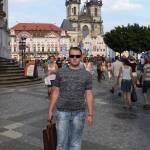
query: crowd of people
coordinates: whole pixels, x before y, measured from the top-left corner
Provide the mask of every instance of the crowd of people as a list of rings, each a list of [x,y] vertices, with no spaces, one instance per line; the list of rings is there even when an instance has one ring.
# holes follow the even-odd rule
[[[92,56],[88,57],[84,55],[83,56],[80,63],[80,68],[82,68],[94,75],[96,74],[98,82],[100,82],[103,80],[109,80],[113,81],[112,89],[110,89],[111,94],[112,93],[117,92],[119,96],[122,96],[124,100],[124,106],[122,107],[132,109],[132,92],[134,92],[136,97],[136,91],[137,87],[142,87],[143,94],[144,100],[144,106],[142,107],[146,108],[149,107],[148,98],[148,89],[150,86],[150,57],[144,59],[142,56],[139,60],[134,58],[133,56],[125,57],[121,57],[117,56],[113,59],[107,59],[104,57],[99,55],[95,57]],[[70,62],[68,58],[62,57],[60,58],[53,55],[50,55],[42,64],[45,74],[46,74],[45,83],[48,87],[48,94],[50,97],[52,83],[56,76],[57,71],[58,73],[59,68],[64,68],[69,67]]]

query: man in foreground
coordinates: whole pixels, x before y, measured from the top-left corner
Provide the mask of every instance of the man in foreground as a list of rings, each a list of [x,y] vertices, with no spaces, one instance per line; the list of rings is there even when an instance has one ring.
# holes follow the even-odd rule
[[[88,125],[91,127],[93,122],[93,101],[92,82],[92,78],[91,74],[84,69],[80,68],[80,63],[82,55],[80,48],[76,47],[72,47],[69,51],[70,66],[67,68],[60,69],[56,76],[56,79],[53,85],[52,96],[51,94],[48,116],[48,120],[51,120],[52,118],[55,106],[56,106],[56,117],[57,139],[57,150],[81,150],[82,135],[84,126],[86,120]],[[87,107],[87,112],[86,109],[86,105]]]

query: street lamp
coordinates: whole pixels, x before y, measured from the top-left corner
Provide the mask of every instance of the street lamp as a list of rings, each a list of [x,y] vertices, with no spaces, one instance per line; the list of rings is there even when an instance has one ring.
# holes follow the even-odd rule
[[[22,54],[21,53],[22,57],[22,69],[24,66],[24,61],[25,57],[26,43],[26,38],[25,37],[21,37],[21,38],[19,42],[19,49],[21,50]]]

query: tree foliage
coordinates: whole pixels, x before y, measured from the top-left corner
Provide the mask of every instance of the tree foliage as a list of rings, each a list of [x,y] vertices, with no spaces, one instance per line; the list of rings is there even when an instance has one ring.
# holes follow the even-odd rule
[[[104,36],[104,40],[105,42],[108,46],[109,47],[115,51],[121,53],[124,51],[132,51],[138,53],[148,51],[150,50],[150,28],[144,26],[140,26],[137,24],[132,25],[128,24],[128,26],[119,26],[109,32],[107,32]]]

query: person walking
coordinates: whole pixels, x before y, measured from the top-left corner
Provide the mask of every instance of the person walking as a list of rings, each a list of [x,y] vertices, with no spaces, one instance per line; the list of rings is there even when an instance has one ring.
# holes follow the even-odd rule
[[[131,108],[132,108],[131,100],[131,96],[132,80],[132,70],[130,66],[129,67],[129,63],[127,59],[124,59],[123,61],[123,65],[120,69],[119,71],[118,80],[117,80],[119,84],[119,80],[122,73],[121,89],[123,93],[123,97],[125,105],[124,108],[130,109]]]
[[[94,66],[92,60],[87,58],[88,57],[85,57],[84,61],[83,65],[84,63],[84,68],[88,71],[93,75],[94,73]]]
[[[137,78],[137,64],[134,57],[132,56],[130,56],[129,59],[129,64],[132,70],[133,81],[133,85],[136,90]]]
[[[108,77],[110,81],[112,78],[112,65],[111,61],[108,61],[107,66]]]
[[[56,74],[58,71],[58,67],[56,63],[55,62],[55,57],[54,56],[50,56],[48,60],[48,62],[46,71],[46,75],[47,75],[45,79],[45,85],[47,85],[48,89],[48,96],[50,96],[52,88],[52,83],[55,79],[56,78]]]
[[[107,68],[107,64],[105,58],[102,58],[101,70],[102,76],[101,75],[102,78],[101,79],[105,80],[106,76]]]
[[[114,86],[113,84],[111,91],[110,89],[110,92],[114,93],[115,90],[118,90],[118,94],[120,97],[121,93],[120,89],[121,83],[121,74],[119,80],[119,85],[117,82],[118,77],[120,68],[123,66],[122,62],[120,61],[118,56],[115,57],[115,61],[116,62],[112,63],[112,73],[114,82]]]
[[[97,78],[98,82],[100,82],[102,78],[102,73],[101,69],[102,59],[103,58],[99,57],[98,56],[96,64],[97,68]]]
[[[57,150],[81,150],[81,147],[82,137],[85,121],[86,120],[88,125],[91,127],[93,123],[93,102],[92,81],[92,76],[89,72],[84,69],[80,68],[80,62],[82,55],[82,51],[77,47],[74,47],[70,48],[69,53],[70,64],[68,68],[64,68],[60,69],[56,75],[56,78],[53,84],[52,94],[49,102],[48,120],[50,121],[51,120],[53,115],[54,115],[54,110],[56,106],[55,118],[56,120],[57,138]]]
[[[143,108],[146,109],[147,107],[150,108],[150,105],[147,104],[149,104],[148,101],[148,89],[150,89],[150,58],[147,58],[145,63],[144,67],[143,80],[142,78],[143,82],[143,88],[144,100],[144,104]]]

